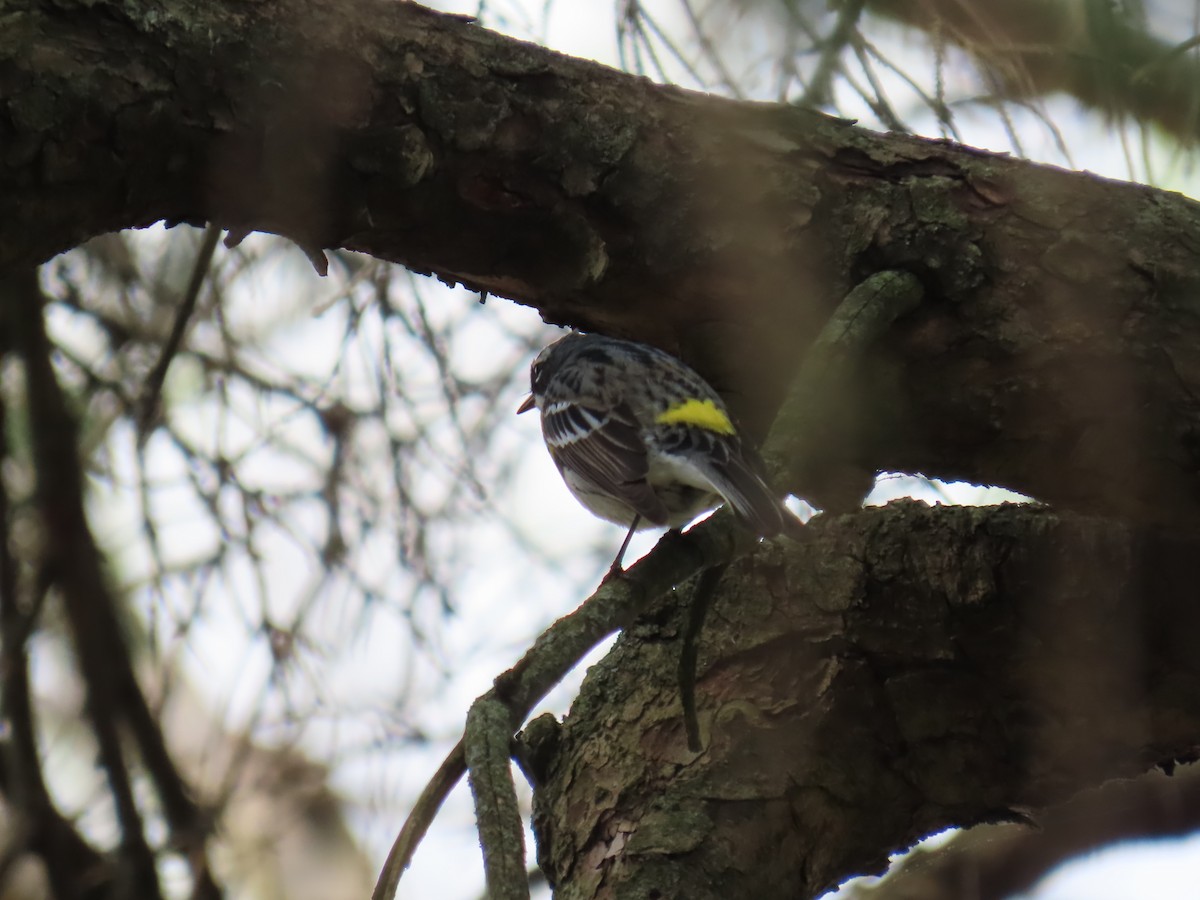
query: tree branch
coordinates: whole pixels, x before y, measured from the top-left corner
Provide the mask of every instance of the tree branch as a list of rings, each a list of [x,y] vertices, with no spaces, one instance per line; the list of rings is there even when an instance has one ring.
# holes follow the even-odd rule
[[[50,886],[56,897],[77,897],[90,900],[106,897],[117,877],[109,862],[80,836],[54,805],[43,777],[29,679],[27,641],[35,626],[41,603],[28,603],[22,608],[18,563],[12,552],[11,509],[7,483],[0,477],[0,633],[3,637],[3,657],[0,666],[0,700],[9,735],[0,745],[3,751],[0,766],[0,787],[16,814],[8,851],[12,859],[27,850],[42,857]],[[0,391],[0,470],[10,462],[7,436],[14,427],[3,395]],[[0,361],[11,349],[12,331],[4,315],[0,315]]]
[[[1005,486],[1064,508],[1139,521],[1195,525],[1200,517],[1200,322],[1189,303],[1200,287],[1200,206],[1179,196],[1083,176],[940,142],[873,133],[795,108],[723,100],[660,86],[507,38],[412,4],[370,0],[321,0],[285,12],[273,5],[165,3],[142,19],[121,3],[67,1],[22,13],[0,33],[0,64],[13,114],[0,122],[0,143],[13,149],[0,167],[0,261],[41,259],[99,231],[164,219],[281,232],[306,248],[352,248],[537,307],[546,319],[655,343],[691,363],[721,391],[747,431],[765,434],[796,367],[841,297],[872,271],[904,270],[922,282],[926,299],[893,340],[856,374],[808,472],[787,487],[827,508],[840,483],[896,470]],[[89,46],[96,78],[75,78],[74,48]],[[92,137],[116,128],[112,142]]]
[[[502,702],[492,695],[484,695],[473,704],[467,718],[464,740],[465,759],[476,812],[477,827],[483,852],[488,893],[492,900],[528,900],[529,894],[522,820],[511,771],[512,735],[511,715]]]
[[[1168,774],[1156,769],[1136,779],[1115,781],[1084,793],[1034,819],[1035,828],[1017,824],[981,825],[957,835],[950,843],[932,850],[915,849],[898,863],[894,872],[874,886],[856,888],[849,892],[849,900],[958,900],[969,891],[973,900],[1003,900],[1029,891],[1041,878],[1068,859],[1123,840],[1143,840],[1188,834],[1200,828],[1200,766],[1193,763]]]
[[[107,587],[100,555],[84,513],[84,488],[78,456],[77,430],[51,364],[51,347],[43,323],[43,299],[34,269],[8,274],[0,283],[12,344],[24,361],[28,409],[39,505],[46,534],[51,535],[46,563],[51,581],[61,593],[87,693],[88,712],[117,807],[126,865],[122,875],[138,896],[159,896],[156,864],[146,841],[118,730],[120,724],[128,725],[157,790],[173,836],[193,866],[197,885],[212,884],[203,848],[207,826],[190,797],[166,750],[160,730],[133,675],[129,648],[118,620],[115,601]]]
[[[577,610],[559,619],[539,637],[514,667],[496,678],[494,687],[479,700],[500,700],[509,715],[508,736],[514,734],[531,710],[598,642],[630,623],[652,598],[661,596],[708,565],[731,558],[754,540],[735,524],[731,516],[719,513],[681,535],[669,531],[652,551],[618,577],[605,581]],[[461,740],[450,752],[421,795],[392,846],[372,896],[374,900],[390,900],[395,896],[401,877],[445,797],[466,771],[465,743]]]
[[[1125,116],[1140,122],[1156,125],[1187,146],[1200,139],[1200,58],[1188,51],[1195,42],[1169,43],[1155,37],[1126,8],[1104,3],[1076,3],[1041,0],[1010,0],[1004,3],[984,3],[967,0],[901,0],[870,0],[869,11],[948,40],[969,53],[993,82],[998,96],[1017,99],[1064,93],[1105,114]]]
[[[43,300],[34,268],[6,277],[3,288],[13,343],[23,360],[33,457],[43,527],[50,538],[46,563],[52,581],[62,592],[87,693],[87,707],[102,764],[112,793],[121,834],[121,854],[117,890],[134,896],[161,897],[155,861],[148,845],[117,728],[121,718],[114,673],[128,663],[127,648],[104,588],[100,562],[84,517],[76,430],[50,361],[51,346],[45,333],[42,312]]]
[[[653,609],[588,676],[534,799],[540,861],[561,900],[623,892],[694,897],[813,897],[849,876],[883,870],[889,853],[950,825],[1023,818],[1088,786],[1191,755],[1200,739],[1200,663],[1188,638],[1200,624],[1194,599],[1196,538],[1019,506],[931,509],[911,502],[810,523],[804,543],[778,542],[731,567],[700,650],[699,715],[709,739],[699,758],[687,752],[679,698],[672,683],[682,619],[666,602]],[[744,849],[775,847],[770,859]]]

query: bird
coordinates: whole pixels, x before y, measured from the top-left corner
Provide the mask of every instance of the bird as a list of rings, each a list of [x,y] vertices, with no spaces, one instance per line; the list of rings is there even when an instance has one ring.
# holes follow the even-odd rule
[[[538,408],[545,445],[568,489],[593,515],[629,529],[608,574],[622,572],[621,563],[633,533],[643,528],[662,527],[676,530],[724,501],[747,527],[760,537],[771,538],[799,523],[766,481],[765,467],[757,448],[742,434],[719,394],[697,372],[675,357],[651,345],[601,335],[573,332],[542,349],[530,367],[530,393],[518,409],[519,414]]]

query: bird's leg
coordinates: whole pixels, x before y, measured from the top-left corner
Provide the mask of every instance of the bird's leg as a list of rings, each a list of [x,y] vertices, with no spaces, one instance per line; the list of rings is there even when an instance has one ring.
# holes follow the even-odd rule
[[[608,580],[616,575],[623,573],[622,560],[633,535],[634,534],[641,519],[640,514],[635,514],[628,531],[608,572],[604,580]]]

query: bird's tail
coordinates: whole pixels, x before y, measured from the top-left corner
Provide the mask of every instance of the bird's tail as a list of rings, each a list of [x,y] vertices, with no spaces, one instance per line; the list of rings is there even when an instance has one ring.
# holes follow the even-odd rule
[[[803,525],[772,490],[761,475],[739,456],[734,456],[725,464],[714,468],[707,474],[714,486],[738,516],[759,536],[769,538],[785,533],[794,536]]]

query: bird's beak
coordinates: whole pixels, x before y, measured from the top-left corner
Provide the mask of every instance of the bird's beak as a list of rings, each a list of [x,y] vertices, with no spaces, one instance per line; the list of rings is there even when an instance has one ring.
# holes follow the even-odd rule
[[[532,393],[527,396],[518,409],[516,414],[520,414],[530,411],[535,405],[535,400]]]

